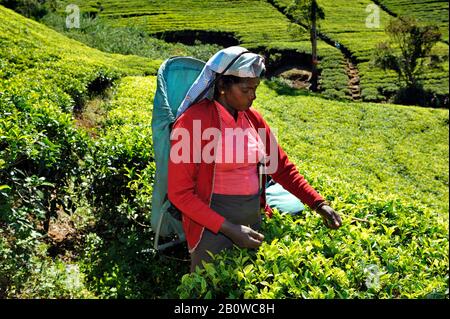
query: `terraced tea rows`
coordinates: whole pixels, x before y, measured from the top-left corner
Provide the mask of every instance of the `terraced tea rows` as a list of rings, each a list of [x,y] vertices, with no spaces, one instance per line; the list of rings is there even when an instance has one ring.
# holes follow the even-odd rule
[[[145,2],[136,0],[126,2],[114,0],[100,1],[102,11],[96,1],[74,1],[84,11],[96,11],[99,15],[110,18],[115,25],[122,26],[129,25],[140,26],[151,34],[166,32],[190,30],[230,32],[244,46],[253,47],[262,46],[282,48],[287,47],[308,48],[308,34],[303,32],[304,37],[292,39],[286,32],[289,26],[289,21],[280,13],[265,2],[248,0],[230,1],[223,0],[215,1],[185,1],[181,0],[167,1],[157,1]]]
[[[374,6],[374,2],[369,0],[363,0],[351,2],[344,0],[318,0],[318,4],[322,7],[325,13],[325,19],[320,23],[319,31],[342,46],[348,49],[356,60],[360,75],[363,101],[377,101],[384,100],[386,96],[392,95],[398,88],[396,84],[397,75],[393,72],[385,72],[373,66],[370,61],[377,44],[389,40],[384,30],[391,17],[388,13]],[[443,70],[439,72],[429,71],[424,74],[424,88],[441,95],[448,94],[448,63],[442,63]],[[438,43],[432,52],[441,56],[448,56],[449,52],[448,44]],[[273,0],[276,5],[284,9],[290,4],[291,0]],[[421,2],[408,1],[408,3],[414,3],[417,8]],[[408,12],[406,3],[404,12]]]
[[[296,50],[301,53],[311,53],[309,34],[305,29],[293,24],[281,13],[267,2],[247,0],[227,1],[223,0],[215,1],[198,1],[188,2],[179,0],[166,2],[162,1],[150,2],[131,1],[124,3],[114,0],[107,1],[66,1],[66,3],[75,3],[79,5],[82,11],[108,18],[111,24],[115,26],[136,26],[155,36],[181,40],[186,34],[192,36],[194,32],[200,32],[196,37],[203,37],[214,43],[221,43],[232,38],[241,45],[256,51],[278,53],[284,50]],[[318,53],[323,62],[321,66],[323,76],[321,86],[326,96],[333,98],[350,98],[350,93],[347,88],[348,80],[345,70],[345,61],[342,54],[336,49],[319,40],[318,45]],[[310,61],[290,61],[293,63],[308,64]],[[276,58],[269,55],[269,59]]]
[[[449,34],[449,1],[445,0],[416,0],[412,1],[408,0],[378,0],[373,2],[379,3],[385,7],[394,14],[412,16],[423,22],[439,25],[443,38],[448,44]]]

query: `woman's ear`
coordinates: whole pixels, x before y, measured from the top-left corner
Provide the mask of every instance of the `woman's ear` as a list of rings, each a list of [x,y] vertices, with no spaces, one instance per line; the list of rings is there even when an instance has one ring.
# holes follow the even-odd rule
[[[224,95],[226,90],[225,91],[226,86],[224,84],[222,79],[219,79],[216,85],[217,93],[215,93],[219,96],[223,96]]]
[[[221,78],[219,78],[216,83],[217,90],[219,91],[219,92],[224,90],[224,86],[223,79]]]

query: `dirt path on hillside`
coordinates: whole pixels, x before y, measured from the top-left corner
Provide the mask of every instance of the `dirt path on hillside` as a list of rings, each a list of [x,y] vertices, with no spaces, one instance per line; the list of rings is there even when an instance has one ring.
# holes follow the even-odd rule
[[[341,51],[345,58],[346,62],[345,70],[349,79],[348,84],[348,88],[351,96],[353,100],[361,100],[361,94],[359,72],[356,60],[352,51],[348,49],[345,45],[340,44],[339,42],[332,39],[327,35],[319,31],[317,33],[319,38],[326,43],[336,48]],[[290,20],[291,22],[296,23],[294,18],[290,15],[285,13],[282,7],[278,5],[272,0],[268,0],[268,3],[272,5],[276,9]],[[306,29],[308,29],[306,25],[298,23],[301,26]]]
[[[346,59],[346,71],[349,77],[349,89],[353,100],[357,101],[361,100],[361,94],[360,81],[359,72],[358,70],[352,62],[348,59]]]

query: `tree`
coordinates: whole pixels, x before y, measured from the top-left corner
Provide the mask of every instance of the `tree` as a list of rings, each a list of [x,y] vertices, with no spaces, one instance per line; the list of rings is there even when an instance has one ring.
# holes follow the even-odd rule
[[[430,55],[431,49],[441,38],[441,34],[437,26],[430,25],[420,26],[415,18],[408,17],[401,17],[392,20],[386,28],[386,31],[391,41],[379,43],[375,52],[374,60],[374,64],[384,70],[393,70],[398,74],[400,87],[408,89],[416,88],[420,86],[421,75],[423,74],[424,66],[435,67],[440,63],[439,57]]]
[[[48,13],[48,4],[46,7],[46,2],[47,2],[53,5],[54,0],[0,0],[0,4],[17,12],[29,18],[40,19]]]
[[[323,9],[319,7],[316,0],[294,0],[291,4],[287,9],[287,13],[291,15],[295,20],[295,22],[303,26],[304,26],[310,30],[310,38],[312,49],[312,66],[311,89],[313,91],[317,91],[318,87],[318,73],[317,66],[318,62],[317,53],[317,24],[318,20],[326,18]]]

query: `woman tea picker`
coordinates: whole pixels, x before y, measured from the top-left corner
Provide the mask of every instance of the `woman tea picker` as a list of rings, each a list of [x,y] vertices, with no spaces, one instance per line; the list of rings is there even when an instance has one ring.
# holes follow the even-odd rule
[[[202,267],[202,261],[211,261],[208,251],[214,254],[236,245],[242,248],[258,248],[265,237],[258,232],[261,224],[261,209],[266,207],[264,190],[265,176],[269,175],[277,182],[322,216],[328,228],[336,229],[341,226],[341,218],[329,205],[307,182],[277,143],[268,125],[259,113],[251,107],[261,76],[265,69],[262,57],[238,46],[234,46],[219,51],[209,60],[183,100],[178,111],[179,116],[173,126],[171,137],[171,148],[168,167],[168,197],[172,204],[182,212],[182,223],[191,256],[191,272],[198,266]]]

